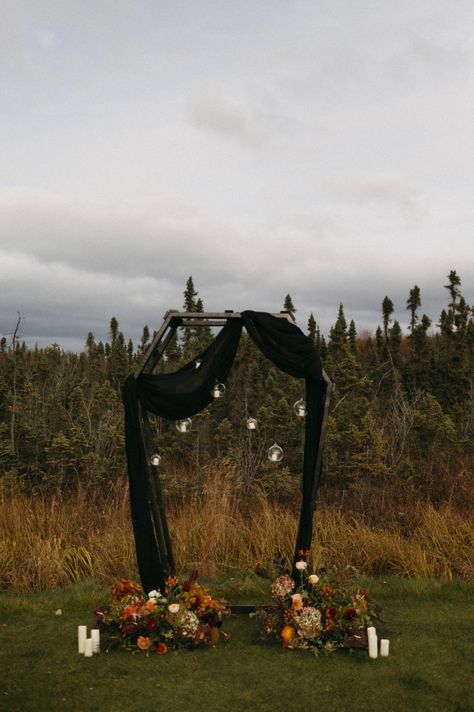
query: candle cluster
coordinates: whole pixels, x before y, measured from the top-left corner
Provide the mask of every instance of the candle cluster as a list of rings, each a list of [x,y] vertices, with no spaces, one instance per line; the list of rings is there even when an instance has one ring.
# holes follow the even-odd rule
[[[372,626],[367,628],[368,644],[368,653],[370,658],[375,659],[378,657],[378,638],[375,627]],[[389,639],[380,639],[380,657],[387,657],[389,653]]]
[[[87,626],[83,625],[78,625],[78,653],[82,654],[86,657],[91,657],[95,654],[100,653],[100,629],[92,629],[90,639],[87,635]]]

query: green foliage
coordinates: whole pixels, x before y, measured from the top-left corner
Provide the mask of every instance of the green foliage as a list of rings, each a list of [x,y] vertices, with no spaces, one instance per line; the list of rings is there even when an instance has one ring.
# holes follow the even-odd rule
[[[474,437],[473,379],[474,365],[474,316],[462,293],[460,277],[452,270],[448,277],[449,302],[440,315],[439,330],[433,334],[429,316],[417,316],[421,300],[419,287],[412,288],[407,302],[411,316],[409,335],[404,335],[398,321],[390,322],[394,303],[386,296],[382,304],[383,329],[378,327],[374,336],[358,336],[354,320],[347,324],[342,303],[327,344],[312,313],[307,324],[310,337],[320,350],[327,373],[335,385],[329,417],[325,461],[329,486],[365,481],[378,482],[388,477],[409,478],[415,473],[427,492],[472,456]],[[0,475],[4,483],[18,482],[30,491],[67,490],[74,486],[108,488],[126,471],[121,384],[142,357],[152,339],[147,325],[136,351],[120,330],[117,318],[110,321],[110,341],[104,344],[88,333],[83,354],[64,353],[57,345],[29,350],[21,346],[16,338],[9,344],[4,340],[0,352]],[[227,385],[227,395],[193,418],[192,431],[184,435],[177,432],[173,422],[150,417],[150,446],[160,448],[164,473],[176,464],[197,469],[196,486],[203,480],[203,469],[217,458],[235,464],[246,483],[259,482],[282,499],[297,491],[303,458],[304,422],[293,415],[292,404],[304,396],[304,384],[280,371],[266,359],[244,332]],[[209,330],[190,327],[175,333],[158,367],[162,371],[175,371],[197,355],[212,336]],[[184,293],[186,309],[199,312],[205,309],[190,276]],[[284,449],[284,462],[277,466],[267,463],[266,450],[276,441]],[[250,436],[245,423],[249,416],[259,419],[259,428]],[[289,294],[284,303],[295,310]]]

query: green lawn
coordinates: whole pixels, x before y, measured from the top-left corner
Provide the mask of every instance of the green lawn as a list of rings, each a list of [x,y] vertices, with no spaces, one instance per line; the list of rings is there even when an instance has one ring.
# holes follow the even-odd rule
[[[365,652],[351,653],[341,651],[329,657],[315,657],[306,651],[288,651],[276,646],[263,646],[257,642],[253,624],[246,615],[233,616],[225,625],[233,636],[232,641],[217,648],[188,652],[174,652],[161,656],[136,655],[123,651],[86,658],[77,654],[77,624],[93,625],[91,610],[97,605],[108,602],[108,591],[91,584],[82,584],[51,592],[33,595],[0,594],[0,710],[106,710],[122,711],[160,710],[237,712],[241,710],[310,712],[360,710],[396,712],[422,710],[442,712],[474,712],[474,691],[471,676],[474,657],[474,585],[460,582],[440,583],[389,578],[369,581],[365,584],[383,608],[383,613],[392,628],[390,658],[371,661]],[[256,594],[251,579],[237,578],[224,587],[234,598],[244,599]],[[53,614],[59,607],[64,612],[60,617]]]

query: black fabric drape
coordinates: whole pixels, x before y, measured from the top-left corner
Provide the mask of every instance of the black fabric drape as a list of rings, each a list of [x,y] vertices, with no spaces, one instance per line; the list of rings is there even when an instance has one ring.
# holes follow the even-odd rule
[[[125,434],[130,490],[130,500],[138,566],[143,587],[146,592],[156,588],[164,589],[164,568],[166,563],[161,560],[157,545],[149,502],[150,496],[148,481],[148,461],[140,419],[140,408],[166,418],[181,419],[199,412],[213,400],[211,391],[215,381],[225,382],[232,365],[239,342],[242,326],[240,319],[231,319],[200,356],[201,366],[196,369],[194,360],[175,373],[158,375],[142,374],[136,379],[132,376],[127,377],[123,390],[123,399],[125,410]]]
[[[196,414],[213,401],[211,390],[216,381],[225,382],[235,357],[243,324],[262,353],[281,369],[292,376],[305,379],[307,411],[306,418],[301,512],[295,550],[295,563],[299,549],[310,549],[312,534],[312,493],[318,484],[319,474],[316,470],[326,391],[319,354],[311,340],[297,327],[286,320],[262,312],[244,311],[239,318],[231,318],[210,345],[200,354],[201,366],[196,369],[194,360],[175,373],[162,375],[142,374],[135,379],[132,375],[126,380],[123,391],[125,411],[125,429],[132,518],[140,574],[145,591],[164,586],[164,565],[157,549],[149,503],[147,454],[140,422],[140,408],[166,418],[180,419]]]
[[[293,563],[293,575],[297,575],[294,566],[297,559],[299,550],[307,550],[311,547],[313,511],[312,494],[318,487],[320,475],[320,467],[316,472],[316,466],[320,442],[327,385],[323,377],[320,355],[313,343],[297,326],[284,319],[268,314],[249,310],[241,313],[244,325],[250,336],[266,357],[282,370],[295,377],[305,379],[307,412],[306,416],[301,510]]]

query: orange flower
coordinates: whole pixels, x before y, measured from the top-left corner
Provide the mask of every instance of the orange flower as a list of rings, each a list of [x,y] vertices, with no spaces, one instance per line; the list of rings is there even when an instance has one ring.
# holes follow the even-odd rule
[[[302,595],[297,593],[292,595],[292,605],[293,609],[297,611],[302,610],[303,606],[303,601],[301,596]]]
[[[216,627],[211,627],[210,632],[210,636],[208,640],[208,645],[210,646],[214,646],[218,644],[220,639],[220,633],[218,628]]]
[[[169,588],[178,585],[179,581],[179,579],[175,577],[168,577],[166,581],[166,587]]]
[[[129,605],[123,610],[122,614],[122,618],[129,618],[133,616],[137,611],[137,606],[131,605]]]
[[[152,643],[152,640],[148,637],[143,636],[139,636],[137,642],[138,647],[142,650],[147,650],[151,647]]]
[[[141,587],[137,584],[125,578],[121,578],[119,583],[112,586],[112,596],[114,600],[119,600],[124,597],[128,595],[141,594]]]
[[[296,633],[295,629],[291,626],[286,626],[282,629],[281,634],[281,636],[284,642],[284,644],[289,644],[292,642],[296,635]]]
[[[152,612],[156,611],[157,607],[155,603],[151,600],[149,600],[145,603],[145,607],[151,612]]]

